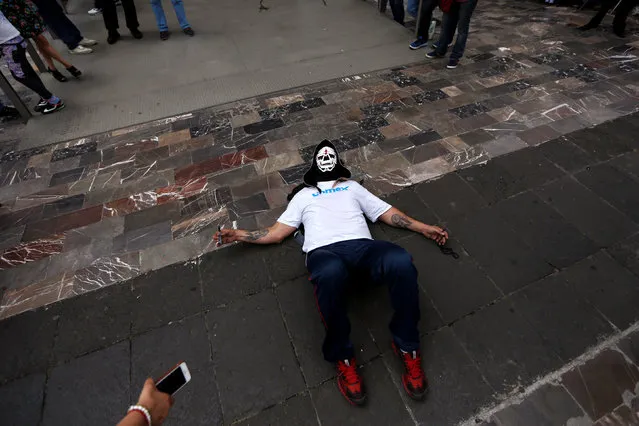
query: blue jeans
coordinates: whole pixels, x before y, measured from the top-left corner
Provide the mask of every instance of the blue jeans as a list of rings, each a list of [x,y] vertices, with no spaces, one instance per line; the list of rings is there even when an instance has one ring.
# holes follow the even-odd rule
[[[407,5],[407,13],[411,16],[416,18],[418,14],[419,10],[419,0],[408,0]]]
[[[155,15],[158,28],[160,32],[168,31],[168,27],[165,14],[162,5],[161,0],[151,0],[152,9]],[[187,20],[182,0],[171,0],[171,2],[175,11],[179,24],[182,29],[191,27]]]
[[[419,350],[419,334],[417,326],[420,318],[417,271],[413,264],[411,255],[402,248],[390,242],[364,239],[358,239],[331,244],[314,250],[308,254],[307,264],[321,317],[326,329],[326,334],[323,346],[324,358],[330,362],[352,358],[355,354],[349,337],[351,328],[347,313],[346,289],[356,279],[369,280],[375,284],[386,284],[389,288],[391,303],[394,309],[394,314],[390,323],[390,328],[395,344],[405,351]]]
[[[452,40],[455,33],[455,29],[457,29],[457,37],[449,59],[461,59],[464,53],[468,35],[471,17],[477,4],[478,0],[469,0],[463,3],[453,1],[449,13],[445,13],[443,17],[442,28],[436,51],[438,55],[444,56],[447,51],[448,45]]]

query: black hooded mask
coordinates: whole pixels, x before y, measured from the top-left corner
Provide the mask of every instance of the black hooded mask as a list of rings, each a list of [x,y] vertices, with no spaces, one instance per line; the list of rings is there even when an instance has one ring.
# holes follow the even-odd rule
[[[329,140],[324,140],[315,148],[311,166],[304,176],[304,184],[316,187],[319,182],[339,180],[340,178],[347,179],[351,178],[351,173],[347,168],[343,166],[340,160],[339,155],[334,145]]]

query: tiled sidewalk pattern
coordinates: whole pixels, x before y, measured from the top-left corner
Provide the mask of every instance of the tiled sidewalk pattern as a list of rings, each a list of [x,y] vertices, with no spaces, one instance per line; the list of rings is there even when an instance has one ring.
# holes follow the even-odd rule
[[[533,146],[637,110],[639,66],[634,55],[639,50],[636,37],[622,41],[603,31],[582,35],[565,26],[566,21],[584,19],[568,9],[546,9],[532,2],[499,1],[481,3],[475,18],[466,59],[458,70],[447,71],[439,61],[362,75],[189,114],[53,146],[13,152],[18,142],[4,144],[0,156],[0,245],[1,318],[125,280],[169,264],[190,259],[214,249],[209,237],[218,224],[251,228],[270,224],[284,208],[286,195],[301,178],[315,144],[324,138],[333,139],[358,179],[378,195],[387,193],[529,146]],[[486,191],[515,191],[497,186]],[[479,176],[478,183],[492,177]]]
[[[605,348],[590,358],[565,371],[557,379],[549,381],[533,391],[520,401],[506,407],[495,414],[482,426],[537,425],[593,425],[591,419],[597,419],[594,426],[634,426],[639,424],[639,332],[635,332],[623,338],[616,344]]]
[[[588,349],[630,327],[638,328],[639,306],[639,144],[634,136],[638,130],[636,113],[535,147],[526,148],[386,196],[389,202],[426,221],[445,225],[453,237],[450,244],[461,257],[444,256],[433,243],[408,231],[380,225],[371,226],[376,238],[394,241],[411,252],[419,273],[423,361],[432,389],[426,402],[406,400],[399,379],[400,366],[390,347],[387,323],[391,313],[385,288],[354,287],[351,311],[354,344],[371,399],[365,408],[351,408],[336,389],[333,367],[321,358],[323,330],[299,246],[292,239],[279,246],[236,245],[202,255],[199,259],[154,270],[141,276],[0,321],[0,417],[10,425],[115,424],[147,375],[157,376],[180,360],[188,361],[194,381],[181,393],[166,425],[269,424],[416,424],[453,425],[470,417],[472,425],[482,408],[498,403],[580,356]],[[632,336],[608,346],[598,356],[539,388],[520,405],[513,405],[485,420],[501,425],[611,424],[604,419],[631,418],[638,400],[637,332]]]

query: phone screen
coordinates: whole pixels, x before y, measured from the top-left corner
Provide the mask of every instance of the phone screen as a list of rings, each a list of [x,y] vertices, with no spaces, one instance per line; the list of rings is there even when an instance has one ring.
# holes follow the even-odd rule
[[[178,366],[166,376],[158,381],[156,385],[157,389],[162,392],[172,395],[183,386],[187,383],[187,380],[183,373],[182,369]]]

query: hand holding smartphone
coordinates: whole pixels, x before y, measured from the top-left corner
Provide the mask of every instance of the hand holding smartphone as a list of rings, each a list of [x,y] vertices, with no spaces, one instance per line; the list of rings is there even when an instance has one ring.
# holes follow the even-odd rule
[[[177,365],[161,378],[156,381],[156,388],[160,391],[168,394],[172,396],[174,395],[191,380],[191,374],[185,362],[183,362]]]

